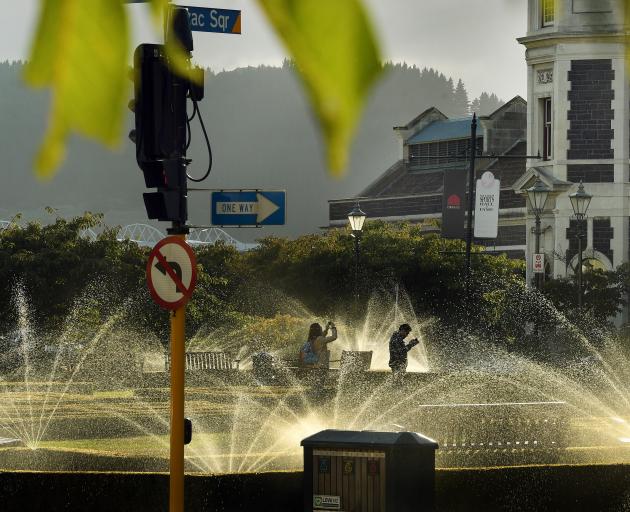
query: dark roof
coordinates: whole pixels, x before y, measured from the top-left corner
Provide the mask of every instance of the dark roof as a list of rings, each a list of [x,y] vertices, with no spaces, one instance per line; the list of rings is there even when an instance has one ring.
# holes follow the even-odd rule
[[[491,118],[495,116],[515,103],[520,103],[525,106],[527,105],[527,101],[518,95],[513,98],[498,108],[490,114],[483,116],[477,116],[481,119],[487,119]]]
[[[519,140],[510,148],[503,155],[515,157],[522,155],[524,158],[496,159],[486,168],[494,174],[496,178],[501,180],[501,188],[511,187],[519,177],[523,175],[525,168],[525,160],[527,144],[525,140]]]
[[[406,142],[408,144],[414,144],[426,142],[448,140],[470,137],[471,129],[471,117],[464,118],[439,120],[433,122],[419,132],[409,138]]]
[[[441,193],[443,184],[443,169],[433,169],[418,171],[410,171],[407,165],[401,160],[394,165],[360,194],[361,197],[376,197],[399,196],[422,194]]]
[[[320,447],[346,447],[350,446],[359,448],[363,447],[367,449],[376,447],[399,446],[423,446],[430,447],[434,449],[438,449],[438,443],[431,439],[420,434],[411,432],[388,432],[366,431],[348,431],[328,429],[319,432],[302,440],[301,446]]]
[[[425,194],[442,194],[443,173],[448,169],[467,167],[467,162],[450,162],[439,165],[434,163],[423,165],[420,170],[417,165],[411,165],[401,160],[394,164],[360,193],[358,197],[371,197],[376,198]],[[436,113],[443,118],[431,122],[420,131],[410,136],[404,143],[408,144],[414,144],[453,140],[466,140],[470,134],[471,117],[449,119],[433,107],[426,110],[405,126],[399,129],[409,128],[419,123],[423,118]],[[491,161],[485,164],[491,163],[489,168],[502,180],[502,187],[511,186],[524,172],[525,159]],[[484,119],[496,117],[506,110],[516,105],[526,106],[525,100],[517,95]],[[526,143],[522,140],[515,140],[514,144],[504,153],[513,156],[526,154]],[[486,166],[480,160],[477,165],[477,171],[481,170]],[[479,135],[484,134],[480,130]]]
[[[366,213],[367,217],[372,219],[377,218],[394,217],[398,216],[402,218],[418,215],[430,215],[438,213],[442,211],[442,194],[433,194],[431,195],[423,195],[395,196],[379,198],[360,198],[360,207]],[[357,198],[329,201],[329,220],[347,222],[347,218],[348,212],[356,205]]]
[[[402,196],[419,195],[441,194],[443,189],[443,173],[450,169],[467,168],[469,164],[465,161],[457,163],[451,163],[448,169],[436,166],[432,168],[416,169],[411,167],[402,160],[399,160],[388,169],[357,196],[364,198],[376,198]],[[503,154],[511,156],[518,156],[523,155],[523,159],[518,158],[506,159],[497,159],[484,165],[483,160],[479,161],[476,171],[479,177],[484,170],[491,170],[497,179],[501,179],[501,189],[509,187],[525,172],[526,141],[519,140]]]
[[[378,196],[380,191],[384,190],[389,185],[406,173],[406,166],[403,160],[399,160],[392,165],[382,174],[366,187],[359,195],[359,197],[367,196],[368,197]]]
[[[424,111],[417,116],[406,124],[406,125],[394,127],[394,130],[404,130],[409,129],[416,125],[420,121],[427,115],[432,112],[436,113],[445,119],[448,117],[445,115],[435,107],[430,107]]]

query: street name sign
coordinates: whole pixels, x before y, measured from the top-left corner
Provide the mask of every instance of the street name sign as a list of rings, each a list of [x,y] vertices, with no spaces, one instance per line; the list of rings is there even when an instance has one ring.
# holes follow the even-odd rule
[[[180,6],[187,9],[190,22],[191,30],[196,31],[232,34],[241,34],[241,10],[220,9],[204,7],[188,6]]]
[[[282,225],[286,224],[286,191],[268,191],[252,190],[224,191],[212,191],[211,198],[211,224],[221,226],[235,226],[246,227],[255,226]]]
[[[183,238],[173,236],[162,239],[152,250],[147,263],[147,284],[152,297],[157,304],[166,309],[173,310],[177,309],[189,300],[195,287],[197,275],[195,255]]]

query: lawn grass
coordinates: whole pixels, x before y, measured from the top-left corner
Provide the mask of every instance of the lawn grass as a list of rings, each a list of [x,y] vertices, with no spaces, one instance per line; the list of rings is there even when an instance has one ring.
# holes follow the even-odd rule
[[[169,435],[151,435],[149,436],[142,436],[106,438],[54,440],[41,441],[39,445],[42,449],[71,451],[76,452],[97,453],[103,455],[138,457],[150,457],[169,458],[170,440]],[[228,433],[204,433],[194,434],[194,444],[186,451],[204,451],[212,449],[216,451],[225,446],[229,437]]]

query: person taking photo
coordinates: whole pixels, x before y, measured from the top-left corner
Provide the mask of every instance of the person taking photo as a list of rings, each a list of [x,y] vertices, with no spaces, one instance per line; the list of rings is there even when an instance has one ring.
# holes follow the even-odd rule
[[[337,339],[337,329],[333,322],[329,320],[324,330],[319,323],[314,323],[310,326],[307,340],[300,350],[300,360],[301,366],[313,368],[328,367],[328,352],[327,345]],[[330,335],[327,334],[331,331]]]
[[[408,351],[419,343],[417,338],[410,340],[406,345],[404,340],[411,333],[411,328],[409,324],[405,323],[400,326],[398,330],[392,334],[389,343],[389,353],[390,351],[389,367],[392,369],[394,381],[399,381],[405,373],[408,363]]]

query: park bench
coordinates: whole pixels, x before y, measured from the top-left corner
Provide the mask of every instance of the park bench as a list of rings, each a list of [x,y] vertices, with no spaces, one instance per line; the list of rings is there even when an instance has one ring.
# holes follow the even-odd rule
[[[239,370],[240,359],[234,359],[228,352],[185,352],[185,368],[187,371],[204,370]],[[170,372],[171,360],[170,354],[165,354],[165,370]]]

